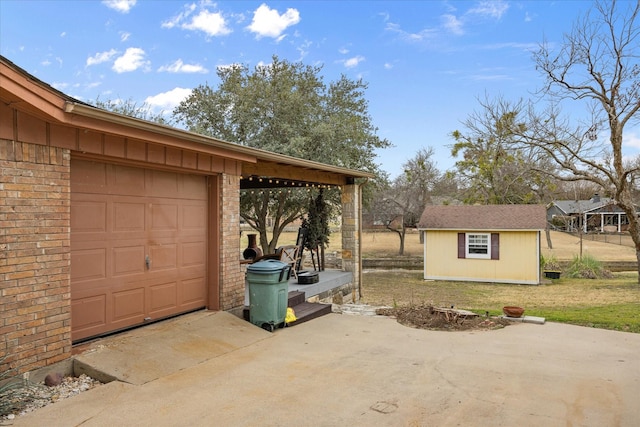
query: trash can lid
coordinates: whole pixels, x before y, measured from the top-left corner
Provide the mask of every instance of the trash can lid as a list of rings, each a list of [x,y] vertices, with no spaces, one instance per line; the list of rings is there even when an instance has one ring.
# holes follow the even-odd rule
[[[270,259],[262,260],[251,264],[247,267],[247,271],[254,273],[261,274],[265,274],[269,273],[278,272],[288,267],[288,264],[285,263],[278,260]]]

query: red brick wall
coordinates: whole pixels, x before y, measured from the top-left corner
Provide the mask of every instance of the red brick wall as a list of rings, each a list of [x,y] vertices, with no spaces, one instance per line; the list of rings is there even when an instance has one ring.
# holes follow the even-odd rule
[[[69,150],[0,139],[0,373],[14,368],[16,374],[43,367],[70,357],[71,348],[70,277],[70,157]]]

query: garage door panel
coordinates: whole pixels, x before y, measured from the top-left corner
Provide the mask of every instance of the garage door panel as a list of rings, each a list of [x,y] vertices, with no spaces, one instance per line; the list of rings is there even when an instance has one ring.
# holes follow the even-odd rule
[[[184,306],[194,306],[195,309],[201,304],[203,304],[206,298],[206,283],[204,277],[197,277],[190,279],[182,280],[182,286],[180,286],[181,293],[180,296],[180,303]]]
[[[163,245],[155,245],[150,247],[150,258],[152,262],[152,270],[175,269],[177,266],[177,261],[178,245],[174,244],[167,244]]]
[[[79,249],[72,251],[71,256],[72,283],[75,281],[85,281],[99,279],[105,279],[107,276],[107,252],[106,248],[91,248],[87,249]]]
[[[88,232],[106,232],[107,228],[107,203],[93,200],[91,201],[83,201],[81,200],[71,206],[71,215],[77,218],[77,221],[73,223],[75,231],[79,233]]]
[[[180,197],[180,186],[179,181],[181,180],[182,176],[175,173],[150,170],[148,176],[148,189],[147,196],[158,197],[176,198]]]
[[[205,177],[101,163],[72,159],[72,225],[71,229],[72,283],[72,337],[74,341],[141,324],[147,319],[154,320],[204,307],[207,300],[207,260],[208,194]]]
[[[150,206],[149,212],[151,219],[151,223],[150,227],[152,231],[165,231],[169,230],[173,231],[177,231],[179,222],[178,216],[179,208],[178,204],[163,204],[155,203]]]
[[[108,186],[107,177],[107,169],[109,165],[103,163],[91,162],[74,162],[72,174],[71,189],[71,193],[78,192],[97,194],[104,194]]]
[[[71,306],[72,318],[77,319],[74,323],[73,327],[79,331],[95,328],[103,327],[107,324],[106,307],[106,294],[99,294],[84,298],[78,298],[73,300]]]
[[[207,207],[203,204],[198,205],[183,205],[181,223],[182,229],[187,230],[203,230],[206,228],[206,224],[207,216],[206,218]]]
[[[177,301],[177,282],[173,281],[150,286],[149,288],[149,304],[150,302],[149,313],[153,316],[158,316],[160,312],[169,310],[172,311],[178,306]],[[168,313],[164,315],[171,314]]]
[[[136,202],[138,203],[130,202],[113,202],[114,218],[113,222],[114,226],[113,231],[117,232],[120,231],[126,232],[139,231],[145,231],[145,203]]]
[[[108,194],[117,195],[125,195],[129,196],[133,195],[140,196],[145,196],[146,192],[145,177],[145,169],[120,165],[109,165],[109,169],[107,170],[109,183]]]
[[[140,274],[144,273],[145,267],[145,247],[140,245],[136,246],[128,246],[116,247],[112,249],[113,259],[112,258],[113,273],[113,277],[125,275]]]
[[[135,324],[144,320],[146,310],[145,309],[145,287],[141,286],[135,288],[117,292],[113,292],[111,297],[112,301],[112,311],[113,315],[111,320],[115,323],[126,321],[131,321]]]
[[[202,186],[200,181],[200,177],[196,176],[192,176],[186,175],[182,181],[182,185],[180,189],[180,193],[182,197],[193,200],[200,200],[207,201],[207,190],[206,186]]]
[[[186,242],[181,245],[182,249],[181,266],[184,267],[203,266],[206,261],[206,244],[203,242]]]

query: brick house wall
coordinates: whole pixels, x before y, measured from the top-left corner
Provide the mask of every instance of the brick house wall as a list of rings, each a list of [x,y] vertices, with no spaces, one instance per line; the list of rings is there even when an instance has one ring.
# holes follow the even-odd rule
[[[52,364],[68,358],[71,353],[70,260],[70,190],[69,186],[70,166],[70,152],[66,149],[0,139],[0,338],[0,373],[14,368],[16,374]]]
[[[223,174],[220,178],[220,198],[222,205],[220,211],[220,232],[222,241],[220,259],[220,282],[225,286],[221,289],[220,302],[221,310],[241,310],[244,305],[245,287],[244,276],[239,262],[240,258],[240,185],[240,176],[227,174]]]
[[[244,305],[244,271],[240,264],[240,192],[242,177],[269,175],[341,185],[349,179],[368,175],[321,165],[240,146],[99,110],[64,95],[0,56],[0,373],[19,374],[51,365],[70,357],[72,343],[71,294],[71,158],[84,159],[207,176],[209,188],[208,266],[208,309],[241,312]],[[347,185],[343,202],[347,204],[347,236],[343,243],[346,271],[353,271],[355,284],[359,287],[361,266],[359,254],[360,202],[359,186]]]

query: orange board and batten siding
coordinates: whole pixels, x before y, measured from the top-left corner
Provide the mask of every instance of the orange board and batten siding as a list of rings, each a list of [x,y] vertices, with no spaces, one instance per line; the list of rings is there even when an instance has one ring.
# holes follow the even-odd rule
[[[477,230],[426,230],[425,235],[424,252],[424,278],[431,280],[441,280],[491,282],[522,284],[540,284],[540,278],[540,231],[534,230],[500,231],[492,230],[491,232],[499,234],[500,243],[499,260],[485,259],[458,258],[458,233],[469,232],[481,232]]]
[[[186,174],[91,161],[71,159],[71,289],[72,337],[74,341],[204,307],[207,299],[207,238],[208,200],[206,176]]]

